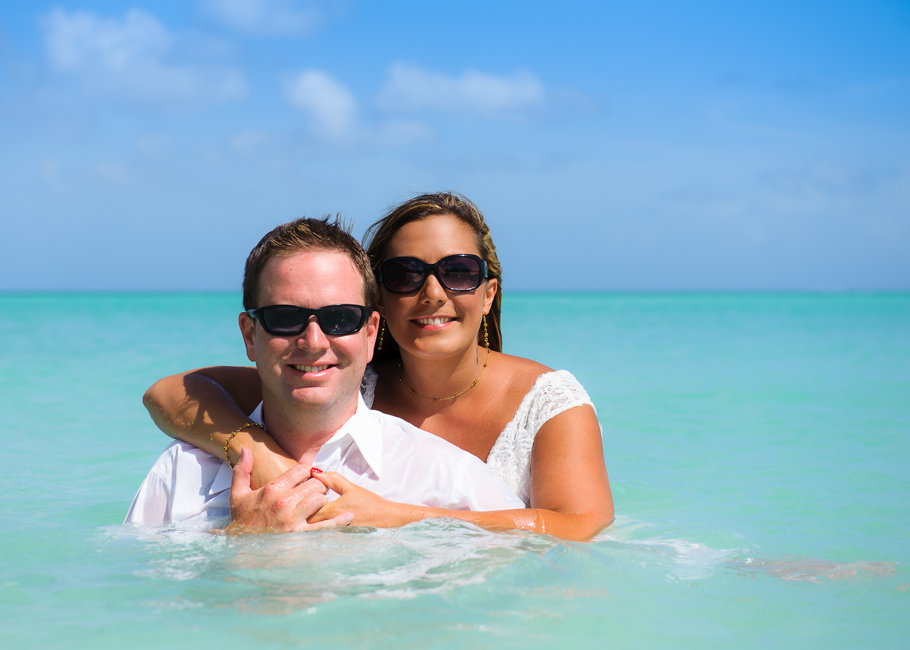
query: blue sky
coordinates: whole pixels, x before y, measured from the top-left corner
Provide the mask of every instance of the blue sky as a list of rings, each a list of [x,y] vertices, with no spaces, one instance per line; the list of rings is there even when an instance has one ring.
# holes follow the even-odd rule
[[[485,211],[504,262],[506,290],[909,289],[910,285],[910,3],[903,1],[706,2],[420,2],[252,0],[0,2],[0,290],[151,290],[238,289],[245,255],[266,230],[291,218],[341,212],[354,222],[357,236],[391,205],[416,192],[449,189],[465,193]]]

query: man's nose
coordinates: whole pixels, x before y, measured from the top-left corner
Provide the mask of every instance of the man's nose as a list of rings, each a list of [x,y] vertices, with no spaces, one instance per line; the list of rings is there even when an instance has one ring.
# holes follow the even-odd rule
[[[299,335],[297,340],[298,346],[302,349],[306,349],[310,350],[317,349],[326,349],[329,345],[329,341],[319,325],[315,316],[311,316],[310,320],[303,332]]]

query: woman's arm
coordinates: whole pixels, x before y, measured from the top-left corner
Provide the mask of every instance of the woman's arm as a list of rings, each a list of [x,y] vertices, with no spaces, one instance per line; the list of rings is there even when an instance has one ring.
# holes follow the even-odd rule
[[[614,521],[614,506],[604,458],[601,430],[594,410],[590,405],[582,405],[568,410],[547,421],[540,429],[535,438],[531,459],[531,507],[539,511],[540,532],[568,539],[581,540],[590,539]]]
[[[531,457],[531,509],[484,512],[474,512],[395,503],[382,498],[334,473],[314,475],[342,496],[323,507],[308,520],[312,524],[346,512],[353,514],[353,525],[385,527],[395,527],[427,518],[448,517],[460,519],[493,530],[525,529],[570,540],[588,540],[612,523],[614,516],[612,497],[604,462],[600,429],[592,406],[584,405],[567,410],[546,422],[537,433]]]
[[[224,447],[231,433],[251,421],[247,414],[253,411],[261,400],[261,384],[256,368],[234,367],[210,367],[173,375],[160,380],[146,391],[143,402],[156,425],[169,436],[189,443],[219,458],[224,458]],[[258,427],[249,427],[234,435],[227,451],[232,463],[239,461],[241,447],[247,447],[253,454],[252,486],[255,490],[297,464],[268,434]]]

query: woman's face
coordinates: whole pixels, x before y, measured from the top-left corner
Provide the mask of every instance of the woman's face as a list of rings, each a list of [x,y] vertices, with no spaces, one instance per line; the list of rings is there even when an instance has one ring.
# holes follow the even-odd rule
[[[471,348],[477,344],[477,335],[483,315],[489,312],[498,287],[498,281],[494,279],[485,280],[473,291],[450,291],[444,288],[433,274],[429,274],[421,288],[406,294],[391,293],[380,287],[379,310],[386,320],[389,331],[404,352],[424,358],[450,356]],[[396,257],[413,257],[431,265],[447,255],[470,254],[481,256],[475,231],[454,216],[439,215],[412,222],[401,227],[392,238],[385,259]]]

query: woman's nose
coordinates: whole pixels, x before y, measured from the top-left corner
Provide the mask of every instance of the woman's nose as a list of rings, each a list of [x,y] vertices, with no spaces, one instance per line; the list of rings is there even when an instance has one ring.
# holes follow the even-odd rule
[[[421,290],[421,296],[424,300],[431,301],[442,301],[446,300],[446,292],[440,283],[436,275],[431,273],[427,277]]]

